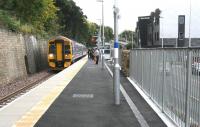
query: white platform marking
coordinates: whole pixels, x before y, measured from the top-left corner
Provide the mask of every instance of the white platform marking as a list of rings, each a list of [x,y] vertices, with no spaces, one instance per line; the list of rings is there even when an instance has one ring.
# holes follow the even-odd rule
[[[120,83],[120,89],[122,93],[130,107],[132,111],[137,119],[141,126],[142,127],[149,127],[149,126],[146,121],[137,108],[131,99],[126,92],[122,85]],[[106,63],[105,65],[111,75],[113,76],[113,74],[110,69],[107,65]]]

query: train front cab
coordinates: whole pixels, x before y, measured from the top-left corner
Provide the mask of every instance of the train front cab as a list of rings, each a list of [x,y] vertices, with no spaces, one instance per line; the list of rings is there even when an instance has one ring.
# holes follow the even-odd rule
[[[71,40],[65,39],[59,39],[57,40],[49,41],[48,47],[49,45],[48,59],[49,67],[53,70],[61,70],[71,65],[72,61],[72,45]]]

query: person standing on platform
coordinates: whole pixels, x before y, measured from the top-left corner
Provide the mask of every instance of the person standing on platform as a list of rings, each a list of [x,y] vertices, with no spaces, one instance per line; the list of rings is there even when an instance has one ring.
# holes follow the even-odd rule
[[[92,59],[92,49],[88,49],[88,58],[91,59]]]
[[[90,49],[89,48],[87,53],[88,55],[88,60],[90,57]]]
[[[90,52],[90,57],[93,61],[94,59],[94,49],[91,49]]]
[[[96,64],[98,64],[99,58],[99,51],[96,47],[94,54],[96,59]]]

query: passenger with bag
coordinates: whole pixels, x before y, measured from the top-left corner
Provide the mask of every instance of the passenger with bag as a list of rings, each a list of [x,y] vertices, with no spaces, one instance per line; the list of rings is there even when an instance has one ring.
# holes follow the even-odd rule
[[[96,64],[98,64],[99,58],[99,50],[96,48],[94,53],[95,59]]]

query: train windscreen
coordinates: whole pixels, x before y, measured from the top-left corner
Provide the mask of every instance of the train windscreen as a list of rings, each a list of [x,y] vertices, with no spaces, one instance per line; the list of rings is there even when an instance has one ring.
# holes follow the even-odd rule
[[[51,44],[49,47],[49,53],[51,53],[55,54],[55,44]]]
[[[70,54],[70,45],[65,45],[65,54]]]

